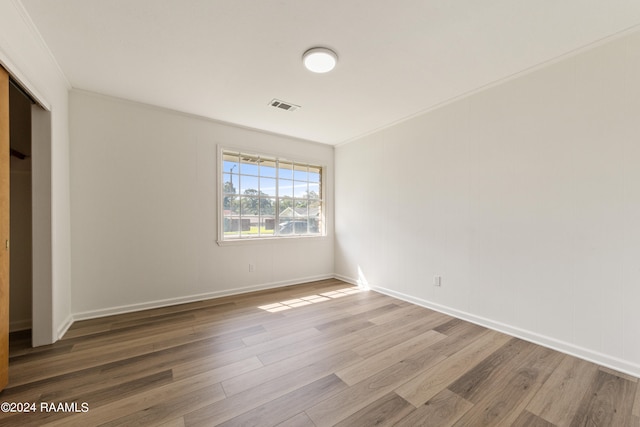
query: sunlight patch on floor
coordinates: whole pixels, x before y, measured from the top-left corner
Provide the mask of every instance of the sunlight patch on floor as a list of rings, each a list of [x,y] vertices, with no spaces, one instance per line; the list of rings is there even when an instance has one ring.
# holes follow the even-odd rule
[[[299,298],[292,299],[271,304],[260,306],[257,308],[273,313],[290,309],[330,300],[361,292],[363,289],[357,287],[350,287],[323,293],[311,295]]]

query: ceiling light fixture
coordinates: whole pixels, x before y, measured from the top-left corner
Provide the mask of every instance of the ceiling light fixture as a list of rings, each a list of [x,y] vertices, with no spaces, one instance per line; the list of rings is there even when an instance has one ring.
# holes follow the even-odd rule
[[[330,49],[322,47],[315,47],[306,51],[303,55],[303,62],[306,68],[311,71],[317,73],[325,73],[333,70],[337,63],[338,58],[336,53]]]

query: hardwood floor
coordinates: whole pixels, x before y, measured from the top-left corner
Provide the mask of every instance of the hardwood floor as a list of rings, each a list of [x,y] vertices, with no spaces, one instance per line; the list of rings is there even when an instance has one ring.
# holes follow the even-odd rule
[[[136,425],[189,426],[379,426],[640,426],[640,394],[636,378],[371,291],[362,291],[336,279],[75,323],[63,339],[51,346],[30,349],[26,333],[11,336],[9,385],[0,395],[0,402],[35,404],[35,413],[0,413],[0,426],[131,426]]]

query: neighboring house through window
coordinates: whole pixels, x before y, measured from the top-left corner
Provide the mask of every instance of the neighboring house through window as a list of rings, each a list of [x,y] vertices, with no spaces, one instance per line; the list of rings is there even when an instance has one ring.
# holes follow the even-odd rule
[[[250,154],[239,151],[223,149],[221,153],[221,183],[220,187],[221,207],[220,241],[229,241],[245,239],[274,238],[302,236],[324,236],[322,175],[324,170],[321,166],[264,155]]]

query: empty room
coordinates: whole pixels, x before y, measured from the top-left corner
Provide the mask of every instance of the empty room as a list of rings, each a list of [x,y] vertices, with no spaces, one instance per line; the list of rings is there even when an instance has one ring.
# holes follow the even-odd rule
[[[640,426],[640,2],[628,0],[593,1],[433,0],[382,1],[288,0],[240,1],[201,0],[0,0],[0,426],[463,426]]]

